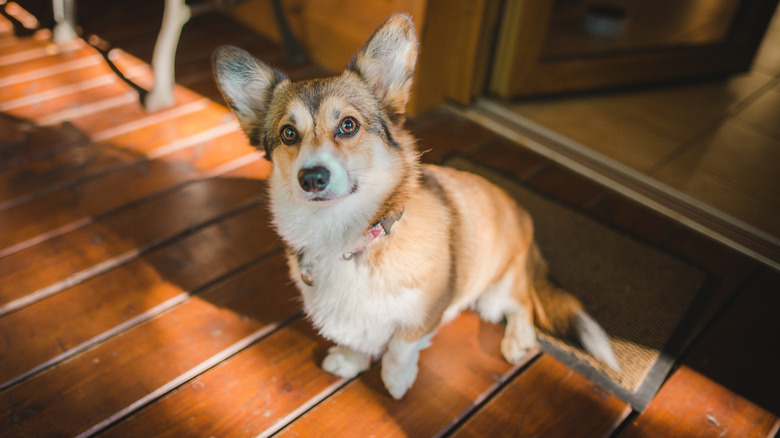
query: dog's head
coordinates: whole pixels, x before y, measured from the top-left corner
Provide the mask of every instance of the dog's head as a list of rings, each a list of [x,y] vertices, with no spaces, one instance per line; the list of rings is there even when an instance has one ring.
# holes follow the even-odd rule
[[[409,17],[395,14],[382,24],[358,52],[343,73],[337,77],[292,83],[284,75],[236,47],[222,47],[214,56],[215,75],[222,94],[238,119],[251,144],[264,150],[273,167],[272,180],[298,202],[328,204],[364,192],[380,195],[379,186],[394,186],[413,153],[411,143],[403,129],[405,109],[409,97],[417,51],[416,33]]]

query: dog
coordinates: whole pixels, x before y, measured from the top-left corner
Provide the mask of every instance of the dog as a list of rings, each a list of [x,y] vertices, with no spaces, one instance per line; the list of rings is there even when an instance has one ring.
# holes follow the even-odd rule
[[[392,15],[375,31],[339,76],[295,83],[241,49],[229,46],[218,49],[213,59],[216,82],[251,144],[263,150],[273,166],[269,178],[269,197],[274,227],[286,243],[290,276],[301,292],[305,313],[324,337],[335,342],[321,364],[325,371],[349,379],[368,369],[373,359],[381,355],[381,377],[390,395],[400,400],[417,378],[419,351],[426,347],[438,327],[469,307],[491,322],[507,321],[500,349],[506,360],[515,364],[537,345],[534,326],[556,335],[574,335],[590,353],[615,369],[618,365],[604,331],[584,310],[579,300],[549,282],[546,265],[534,241],[532,218],[509,195],[482,177],[448,168],[421,164],[413,137],[404,127],[418,47],[415,28],[407,15]]]

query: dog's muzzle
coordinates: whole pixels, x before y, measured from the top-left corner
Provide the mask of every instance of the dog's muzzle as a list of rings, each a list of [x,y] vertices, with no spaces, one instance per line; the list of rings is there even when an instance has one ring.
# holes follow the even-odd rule
[[[313,192],[319,192],[325,189],[328,185],[330,181],[330,171],[324,167],[320,166],[310,168],[302,169],[298,172],[298,180],[301,188],[306,192],[312,193]]]

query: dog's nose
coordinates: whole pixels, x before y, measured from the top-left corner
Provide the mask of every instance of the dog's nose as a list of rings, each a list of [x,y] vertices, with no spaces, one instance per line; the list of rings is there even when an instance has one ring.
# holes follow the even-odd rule
[[[324,190],[327,186],[329,182],[330,176],[329,170],[321,166],[304,169],[299,170],[298,177],[299,183],[302,189],[307,192],[318,192]]]

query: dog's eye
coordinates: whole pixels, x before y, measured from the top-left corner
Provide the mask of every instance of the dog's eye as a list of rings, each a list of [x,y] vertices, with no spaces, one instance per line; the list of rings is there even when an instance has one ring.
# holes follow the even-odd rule
[[[280,136],[283,142],[288,145],[295,143],[298,139],[298,135],[297,131],[291,125],[286,125],[281,128],[280,132]]]
[[[357,132],[359,128],[359,124],[354,117],[348,116],[341,120],[338,130],[338,134],[345,136],[352,136]]]

